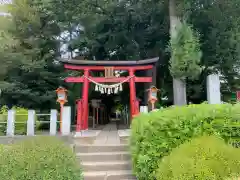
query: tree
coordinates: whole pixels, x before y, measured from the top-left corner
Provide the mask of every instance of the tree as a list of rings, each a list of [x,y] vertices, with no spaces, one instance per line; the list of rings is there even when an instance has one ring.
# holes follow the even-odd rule
[[[0,89],[3,89],[10,86],[10,84],[4,81],[4,76],[7,71],[9,66],[14,62],[14,63],[19,64],[18,53],[14,53],[9,50],[17,46],[18,42],[19,44],[18,40],[13,37],[12,36],[8,31],[8,28],[11,27],[12,24],[11,19],[7,13],[6,15],[7,9],[7,5],[1,5],[0,7],[0,11],[4,14],[0,15],[0,23],[5,25],[0,27],[0,61],[1,65],[0,80]]]
[[[200,51],[199,35],[195,33],[194,32],[191,26],[189,26],[186,22],[182,22],[176,29],[177,34],[171,38],[170,43],[171,58],[170,61],[170,70],[173,77],[185,80],[186,78],[194,80],[199,77],[199,75],[201,72],[200,62],[202,54],[201,49]]]
[[[183,105],[187,104],[186,85],[186,78],[195,79],[198,77],[201,71],[200,65],[201,55],[199,40],[191,27],[185,22],[182,23],[177,15],[176,4],[175,0],[169,0],[170,32],[171,36],[170,45],[171,53],[170,66],[170,70],[173,77],[173,83],[174,105]]]
[[[4,89],[1,103],[5,103],[11,106],[13,105],[17,105],[31,108],[48,109],[55,103],[55,94],[54,90],[58,87],[61,81],[62,69],[55,65],[54,60],[59,55],[58,48],[58,42],[55,37],[59,35],[60,31],[56,23],[52,23],[53,19],[46,21],[46,18],[49,18],[45,11],[42,11],[43,6],[34,6],[34,1],[23,0],[25,1],[13,1],[8,7],[8,12],[12,15],[4,19],[11,24],[4,29],[3,30],[6,41],[1,51],[2,53],[1,60],[5,60],[8,70],[2,77],[3,80],[12,85]],[[17,40],[15,41],[10,41],[9,39]],[[6,34],[10,36],[5,36]]]
[[[232,92],[235,92],[239,87],[239,56],[240,50],[239,41],[240,37],[239,26],[240,19],[238,15],[240,12],[240,3],[234,0],[228,1],[205,1],[199,0],[195,1],[189,0],[184,3],[181,3],[181,5],[178,9],[182,16],[187,15],[189,23],[193,24],[196,29],[201,33],[200,40],[202,45],[201,48],[203,55],[201,62],[201,64],[204,68],[203,71],[203,75],[202,79],[204,80],[208,74],[214,72],[218,71],[222,76],[222,87],[221,91],[223,95],[223,99],[226,100],[231,96]],[[204,89],[205,87],[201,85],[202,84],[206,84],[202,81],[204,83],[200,83],[200,87],[197,89]]]
[[[75,0],[62,1],[48,0],[27,0],[15,1],[7,9],[11,16],[0,17],[0,21],[7,26],[0,27],[1,34],[0,61],[7,71],[3,72],[0,80],[12,85],[5,91],[1,101],[10,104],[19,104],[24,106],[41,108],[41,104],[55,104],[55,90],[62,82],[62,78],[69,74],[64,73],[62,67],[55,63],[61,54],[60,44],[68,44],[68,50],[84,56],[89,59],[102,60],[124,60],[141,59],[158,56],[160,60],[158,67],[158,80],[157,85],[171,102],[172,96],[172,75],[174,79],[174,94],[178,93],[178,104],[186,103],[185,89],[187,89],[189,100],[198,99],[198,102],[204,100],[205,78],[213,69],[221,72],[226,83],[224,92],[238,88],[239,74],[239,20],[238,15],[240,7],[238,1],[218,1],[186,0],[182,1],[178,0],[134,1],[108,1],[104,0],[94,1],[83,0],[79,2]],[[200,64],[203,68],[200,78],[194,81],[188,78],[195,74],[199,74],[198,61],[201,56],[194,56],[194,48],[198,53],[201,47],[202,55]],[[70,97],[73,103],[75,98],[80,96],[80,86],[64,85],[72,89]],[[184,51],[182,47],[188,50],[192,48],[194,58]],[[29,103],[30,99],[39,95],[39,101]],[[183,51],[181,58],[173,52]],[[185,88],[184,78],[187,77],[188,86]],[[145,90],[141,90],[138,95],[143,96]],[[186,43],[186,39],[190,40],[196,44]],[[180,21],[181,16],[181,26],[175,29]],[[170,51],[165,50],[170,45]],[[181,42],[184,46],[177,45]],[[195,30],[200,36],[196,36]],[[200,48],[196,43],[201,44]],[[141,87],[136,89],[145,89]],[[170,75],[169,66],[171,71]]]
[[[138,1],[115,1],[111,2],[101,1],[94,2],[88,1],[81,1],[82,13],[79,17],[82,26],[82,30],[76,38],[72,40],[71,47],[78,50],[80,54],[86,56],[87,59],[106,60],[136,60],[159,56],[161,59],[161,70],[159,73],[163,79],[166,75],[168,70],[167,66],[168,62],[162,59],[169,37],[167,16],[164,15],[167,11],[166,5],[161,0],[152,2]],[[145,92],[144,88],[141,86],[142,92],[138,91],[138,94],[142,99]]]

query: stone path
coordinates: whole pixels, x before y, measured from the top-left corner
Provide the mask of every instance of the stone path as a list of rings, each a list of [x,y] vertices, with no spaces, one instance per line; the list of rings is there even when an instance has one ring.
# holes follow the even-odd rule
[[[103,144],[101,145],[105,144],[107,145],[108,144],[120,144],[120,139],[118,133],[117,127],[115,122],[113,122],[111,123],[106,125],[98,135],[96,138],[96,139],[93,144]]]
[[[121,133],[118,132],[116,122],[111,122],[113,123],[108,124],[100,131],[89,131],[85,132],[80,136],[76,137],[75,142],[75,150],[77,157],[80,161],[83,171],[84,176],[84,180],[136,180],[132,173],[131,158],[128,145],[127,143],[122,144],[119,136],[126,136],[129,132],[126,130],[121,130]],[[85,138],[89,140],[84,143],[80,140]],[[93,142],[89,139],[94,139]]]

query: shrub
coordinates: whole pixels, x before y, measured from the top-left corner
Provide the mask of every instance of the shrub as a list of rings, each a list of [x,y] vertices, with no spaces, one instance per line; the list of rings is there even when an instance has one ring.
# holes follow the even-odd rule
[[[136,117],[133,121],[131,128],[130,144],[131,148],[133,167],[137,177],[141,180],[153,180],[160,160],[165,156],[169,155],[172,150],[186,141],[190,140],[191,138],[200,136],[204,134],[213,134],[220,135],[227,142],[231,141],[240,137],[240,110],[240,105],[222,104],[217,105],[203,104],[198,105],[192,105],[180,107],[171,107],[147,114]]]
[[[199,138],[194,139],[181,145],[177,148],[172,151],[170,155],[163,158],[160,164],[157,175],[157,180],[193,180],[202,180],[206,179],[217,180],[223,180],[232,177],[240,177],[240,150],[228,145],[221,139],[214,136],[204,136]]]
[[[13,108],[16,112],[15,121],[15,134],[20,135],[26,134],[27,130],[28,111],[29,110],[21,107],[20,107],[13,107],[12,110]],[[6,133],[7,123],[7,118],[8,108],[5,106],[3,106],[0,110],[0,121],[6,123],[1,123],[0,130],[1,134],[5,134]],[[36,115],[35,117],[35,122],[36,129],[38,129],[40,125],[40,124],[38,120]]]
[[[143,142],[144,136],[144,132],[147,128],[145,127],[149,125],[149,114],[142,114],[133,120],[131,125],[132,127],[131,132],[130,143],[130,147],[131,151],[132,161],[136,163],[133,163],[134,169],[138,169],[138,167],[135,167],[139,164],[136,162],[141,162],[137,160],[139,159],[139,155],[141,152],[141,143]]]
[[[63,143],[57,139],[53,137],[47,137],[44,136],[40,137],[35,137],[19,143],[11,145],[3,149],[5,150],[0,155],[0,175],[1,179],[22,180],[83,180],[82,176],[81,171],[77,162],[74,154],[70,148]]]

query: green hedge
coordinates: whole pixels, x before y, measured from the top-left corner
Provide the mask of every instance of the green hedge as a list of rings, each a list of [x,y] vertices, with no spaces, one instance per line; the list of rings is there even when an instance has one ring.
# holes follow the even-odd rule
[[[189,142],[185,143],[181,145],[177,148],[172,151],[170,155],[163,158],[160,164],[157,175],[157,180],[205,180],[209,179],[213,180],[236,179],[240,176],[240,150],[231,146],[227,145],[223,140],[214,136],[202,136],[204,137],[196,138]]]
[[[240,137],[240,105],[223,104],[219,105],[199,104],[201,105],[192,105],[181,107],[171,107],[137,117],[132,121],[130,141],[133,165],[134,170],[139,180],[153,180],[155,177],[159,162],[165,156],[169,155],[172,150],[186,141],[190,140],[191,138],[200,136],[204,134],[217,134],[224,138],[225,141],[232,141]]]
[[[15,134],[18,135],[22,135],[26,134],[27,130],[28,111],[29,110],[21,107],[14,107],[11,109],[15,110],[16,114],[15,119],[16,124],[15,125]],[[7,118],[8,108],[5,106],[3,106],[0,110],[0,122],[6,122],[4,123],[0,123],[0,135],[4,135],[6,134],[7,124]],[[37,116],[35,116],[35,126],[38,131],[40,124],[38,120]]]
[[[22,180],[81,180],[83,179],[81,170],[78,163],[72,150],[56,138],[52,137],[43,136],[41,137],[37,137],[15,144],[5,147],[3,151],[0,155],[0,175],[1,179]]]

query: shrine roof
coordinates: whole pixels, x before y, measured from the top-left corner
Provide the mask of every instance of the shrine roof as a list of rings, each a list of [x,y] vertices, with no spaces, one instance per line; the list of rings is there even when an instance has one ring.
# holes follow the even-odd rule
[[[111,61],[113,60],[97,60],[99,61],[93,60],[86,60],[68,59],[60,59],[59,61],[65,64],[81,65],[88,66],[92,65],[101,66],[126,66],[143,65],[147,65],[156,63],[159,59],[159,57],[155,57],[155,58],[146,59],[142,60],[131,61],[117,60]]]

